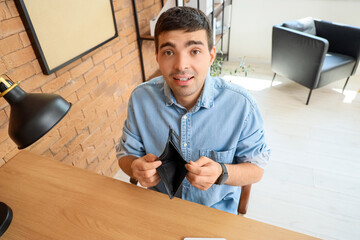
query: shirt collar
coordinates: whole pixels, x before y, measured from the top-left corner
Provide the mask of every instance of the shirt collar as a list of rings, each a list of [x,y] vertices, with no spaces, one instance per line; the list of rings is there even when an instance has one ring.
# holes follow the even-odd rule
[[[206,78],[204,86],[200,96],[197,102],[193,108],[197,110],[202,107],[206,108],[210,108],[214,106],[214,79],[208,74]],[[164,92],[166,104],[166,106],[169,106],[173,104],[176,104],[176,100],[169,86],[168,85],[164,79]]]

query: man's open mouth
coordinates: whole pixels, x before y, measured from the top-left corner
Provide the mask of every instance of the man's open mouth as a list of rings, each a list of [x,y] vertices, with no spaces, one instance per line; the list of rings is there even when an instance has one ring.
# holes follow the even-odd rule
[[[195,77],[193,76],[189,77],[172,77],[176,80],[181,81],[187,81]]]

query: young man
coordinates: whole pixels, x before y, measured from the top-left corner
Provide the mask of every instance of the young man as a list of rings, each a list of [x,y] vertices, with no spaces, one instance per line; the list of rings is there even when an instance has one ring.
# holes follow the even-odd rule
[[[212,31],[207,17],[199,10],[186,7],[177,7],[168,10],[159,17],[155,30],[155,52],[162,76],[140,85],[134,90],[129,100],[128,115],[124,125],[122,138],[117,146],[117,155],[121,169],[128,175],[137,179],[141,185],[162,192],[166,193],[164,186],[156,170],[161,165],[161,161],[156,161],[164,149],[168,138],[169,126],[178,136],[177,146],[187,163],[185,166],[188,172],[182,187],[181,198],[236,214],[241,190],[239,186],[251,184],[257,182],[262,178],[263,170],[269,158],[269,153],[264,138],[263,122],[256,103],[252,97],[242,88],[218,78],[209,77],[209,68],[215,58],[216,53],[212,38]]]

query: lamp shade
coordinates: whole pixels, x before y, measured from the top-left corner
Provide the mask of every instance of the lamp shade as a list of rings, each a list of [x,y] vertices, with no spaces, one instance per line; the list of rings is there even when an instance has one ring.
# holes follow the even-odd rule
[[[15,142],[19,149],[22,149],[27,147],[38,140],[56,125],[67,113],[71,107],[71,103],[68,102],[60,96],[55,94],[33,93],[27,93],[9,79],[4,80],[4,78],[0,77],[0,90],[5,100],[10,104],[9,130],[8,130],[10,138]]]

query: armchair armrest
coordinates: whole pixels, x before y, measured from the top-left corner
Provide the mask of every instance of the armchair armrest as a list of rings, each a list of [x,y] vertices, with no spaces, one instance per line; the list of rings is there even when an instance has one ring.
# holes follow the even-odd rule
[[[311,89],[316,86],[320,74],[321,68],[327,52],[329,44],[327,40],[319,37],[284,27],[280,25],[273,26],[272,43],[272,56],[271,67],[274,72],[289,78]]]

